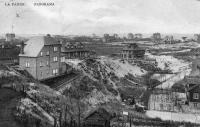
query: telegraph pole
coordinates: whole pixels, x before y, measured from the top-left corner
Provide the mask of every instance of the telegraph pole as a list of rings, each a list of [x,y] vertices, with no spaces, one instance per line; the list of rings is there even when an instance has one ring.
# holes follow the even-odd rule
[[[14,25],[12,23],[11,30],[12,34],[14,31]]]

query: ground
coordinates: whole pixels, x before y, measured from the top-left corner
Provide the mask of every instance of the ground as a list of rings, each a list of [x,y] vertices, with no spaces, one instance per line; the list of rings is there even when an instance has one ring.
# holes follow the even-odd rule
[[[15,91],[10,89],[3,88],[1,89],[0,90],[0,127],[21,127],[15,120],[15,118],[13,114],[13,112],[15,109],[17,105],[19,100],[22,97],[21,94],[22,93],[16,92]]]
[[[186,122],[196,123],[200,124],[200,114],[188,113],[181,113],[169,112],[155,111],[151,110],[153,111],[147,111],[146,114],[148,117],[153,118],[160,118],[163,120],[180,121],[179,122],[185,121]]]
[[[76,96],[83,95],[80,100],[81,103],[81,117],[83,118],[85,113],[94,108],[100,106],[105,106],[109,111],[118,112],[122,110],[127,110],[130,112],[134,109],[127,105],[123,108],[121,101],[121,93],[128,95],[133,94],[133,96],[140,98],[144,95],[144,92],[148,90],[146,81],[144,81],[144,77],[150,72],[138,63],[134,62],[130,63],[127,61],[121,61],[119,57],[118,59],[106,56],[95,59],[79,60],[70,60],[65,61],[76,69],[82,72],[79,81],[70,83],[69,87],[65,87],[67,92],[63,95],[54,89],[55,87],[47,83],[49,86],[37,82],[33,83],[27,82],[26,77],[23,78],[14,72],[8,70],[0,72],[0,77],[5,80],[0,80],[3,86],[15,85],[19,92],[24,84],[27,88],[25,91],[28,97],[19,99],[21,97],[17,93],[9,89],[0,89],[0,96],[1,100],[0,107],[0,116],[1,120],[0,125],[5,126],[8,124],[18,127],[17,123],[14,122],[14,118],[12,115],[12,108],[16,107],[18,101],[18,107],[20,111],[28,111],[26,115],[30,115],[37,119],[40,119],[44,123],[48,122],[53,127],[55,118],[60,120],[60,115],[62,115],[61,121],[67,120],[64,117],[66,112],[69,118],[69,122],[72,116],[77,121],[78,110],[77,103],[79,100]],[[179,53],[186,52],[188,51],[187,47],[182,49],[177,46],[173,49],[167,49],[167,47],[155,47],[157,54],[149,53],[146,54],[147,57],[156,59],[159,70],[170,70],[171,74],[152,74],[152,78],[162,82],[158,87],[165,88],[170,88],[177,82],[190,73],[190,62],[179,59],[173,56],[173,54],[168,54],[166,53],[173,50]],[[172,120],[169,118],[163,116],[171,114],[174,116],[174,120],[180,121],[179,114],[175,114],[166,112],[162,113],[148,111],[146,115],[141,113],[138,115],[144,119],[143,117],[159,117],[164,120]],[[195,122],[195,114],[192,115],[188,114],[181,114],[184,117],[183,119],[191,116],[191,119],[188,119],[189,122]],[[59,83],[60,79],[58,79],[53,84],[55,85]],[[19,116],[23,116],[24,114],[19,112]],[[9,122],[2,120],[9,118]],[[165,51],[165,55],[161,53]],[[2,68],[1,70],[7,70]],[[79,94],[76,93],[78,90]],[[133,114],[136,115],[135,111]]]

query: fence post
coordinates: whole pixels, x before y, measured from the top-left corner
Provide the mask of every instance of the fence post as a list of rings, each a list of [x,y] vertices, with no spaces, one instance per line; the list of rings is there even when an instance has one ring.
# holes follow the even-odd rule
[[[129,119],[130,123],[130,127],[132,126],[132,125],[131,121],[132,123],[131,118],[132,118],[130,114],[129,117],[130,121]]]

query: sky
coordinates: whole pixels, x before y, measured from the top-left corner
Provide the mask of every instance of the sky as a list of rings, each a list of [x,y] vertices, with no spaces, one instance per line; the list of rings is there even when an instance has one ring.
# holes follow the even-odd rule
[[[12,31],[12,23],[13,25],[13,31],[17,34],[47,34],[45,33],[53,34],[72,35],[82,34],[80,35],[90,34],[94,33],[98,35],[99,34],[110,33],[110,34],[117,33],[121,34],[130,32],[135,33],[152,33],[156,32],[165,33],[176,33],[187,34],[200,33],[200,1],[196,0],[10,0],[10,2],[24,2],[26,6],[5,6],[5,2],[9,2],[9,0],[0,0],[0,33],[6,33]],[[38,2],[54,2],[54,6],[35,6],[33,5]],[[20,15],[16,18],[16,13]]]

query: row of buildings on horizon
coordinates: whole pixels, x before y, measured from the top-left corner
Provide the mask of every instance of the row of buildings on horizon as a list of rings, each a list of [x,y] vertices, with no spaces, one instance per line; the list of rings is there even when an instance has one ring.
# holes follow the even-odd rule
[[[140,33],[128,33],[126,36],[117,34],[116,33],[112,34],[108,34],[106,33],[102,35],[104,36],[98,36],[95,34],[90,35],[92,36],[84,36],[86,35],[80,36],[73,36],[55,35],[51,35],[58,38],[64,38],[71,41],[84,42],[101,42],[105,43],[114,42],[134,41],[151,41],[157,43],[172,43],[183,42],[196,41],[200,43],[200,34],[194,34],[193,37],[190,35],[189,36],[183,35],[180,34],[178,37],[176,33],[175,35],[169,34],[162,34],[158,32],[151,34],[144,34],[144,35]],[[13,41],[13,40],[17,41],[15,33],[7,33],[4,38],[0,40],[2,42],[3,40],[9,42]],[[36,35],[31,35],[34,36],[38,36]],[[43,36],[42,34],[41,36]]]
[[[33,37],[29,39],[17,39],[14,33],[9,33],[5,35],[5,38],[0,40],[0,63],[19,63],[20,59],[22,62],[22,57],[26,58],[28,57],[32,58],[35,57],[39,57],[39,54],[41,52],[40,57],[42,59],[47,59],[47,56],[53,58],[49,58],[49,63],[45,62],[47,65],[52,62],[54,63],[60,59],[65,60],[63,59],[83,58],[87,58],[92,55],[101,51],[105,54],[97,54],[100,55],[105,55],[107,51],[112,52],[112,54],[119,54],[123,60],[124,59],[140,58],[144,57],[145,49],[138,46],[138,45],[126,43],[127,41],[124,42],[123,45],[114,45],[110,44],[110,45],[102,43],[98,43],[100,38],[99,36],[93,35],[95,41],[93,42],[90,37],[82,36],[74,37],[73,39],[62,36],[56,35],[58,36],[53,36],[48,34],[45,36],[39,36]],[[167,43],[172,43],[179,42],[172,37],[174,36],[166,36],[165,39],[162,38],[160,33],[154,33],[149,41],[158,44],[164,41]],[[148,40],[147,38],[143,38],[142,34],[136,34],[128,33],[128,40],[133,42],[141,40]],[[108,34],[104,34],[103,40],[112,41],[118,39],[122,39],[115,33],[112,37]],[[182,37],[184,42],[191,41],[195,41],[194,39],[187,39],[187,37]],[[197,41],[200,41],[200,35],[195,35]],[[50,47],[55,47],[53,46],[56,45],[57,49],[53,49]],[[58,70],[55,70],[55,74],[59,72]],[[57,64],[60,67],[62,62]],[[44,66],[44,61],[43,63],[39,65]],[[48,53],[44,53],[47,49]],[[54,58],[55,54],[57,57]],[[29,66],[28,62],[26,65]],[[43,76],[44,74],[39,73]],[[44,51],[39,51],[43,49]]]

